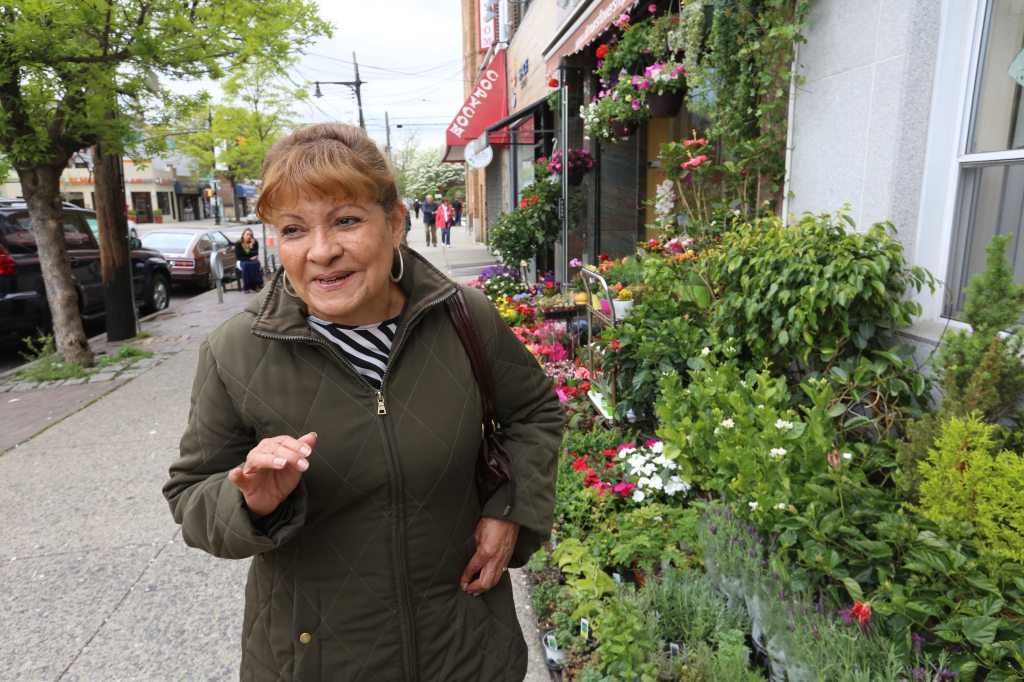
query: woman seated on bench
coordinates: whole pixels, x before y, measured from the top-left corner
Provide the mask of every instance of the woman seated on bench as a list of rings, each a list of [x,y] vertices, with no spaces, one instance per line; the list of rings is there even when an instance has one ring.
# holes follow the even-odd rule
[[[258,254],[259,247],[251,228],[245,228],[239,241],[234,244],[238,264],[242,274],[243,290],[246,293],[259,291],[263,285],[263,276]]]

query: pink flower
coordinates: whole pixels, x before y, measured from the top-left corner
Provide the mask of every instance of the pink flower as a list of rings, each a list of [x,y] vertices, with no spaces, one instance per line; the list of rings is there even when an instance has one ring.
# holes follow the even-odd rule
[[[706,139],[688,139],[683,142],[684,146],[687,147],[694,145],[706,145],[708,144]]]
[[[656,4],[652,3],[650,4],[649,4],[647,9],[649,13],[655,13],[657,9],[657,8]]]
[[[645,442],[645,446],[648,447],[652,447],[656,445],[660,442],[658,439],[650,439]]]
[[[557,387],[556,390],[556,394],[558,398],[559,402],[565,402],[569,399],[561,387]]]

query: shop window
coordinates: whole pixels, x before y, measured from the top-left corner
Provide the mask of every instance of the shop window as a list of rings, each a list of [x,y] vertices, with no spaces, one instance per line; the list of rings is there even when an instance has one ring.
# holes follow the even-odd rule
[[[959,178],[957,192],[958,200],[948,280],[951,296],[946,307],[946,315],[953,318],[962,318],[965,289],[972,276],[984,270],[985,250],[996,235],[1011,234],[1015,237],[1007,255],[1013,266],[1018,283],[1024,282],[1024,93],[1024,5],[1018,0],[989,0],[986,5],[970,104],[966,140],[958,160]]]

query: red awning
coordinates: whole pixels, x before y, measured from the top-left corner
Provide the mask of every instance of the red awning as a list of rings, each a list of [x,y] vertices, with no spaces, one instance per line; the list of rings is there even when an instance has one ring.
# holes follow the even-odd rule
[[[543,56],[546,62],[548,74],[556,72],[562,57],[578,53],[604,33],[614,20],[623,13],[627,13],[637,4],[638,0],[601,0],[591,4],[589,8],[565,26],[558,37],[544,50]]]
[[[469,96],[456,115],[446,131],[446,151],[442,160],[448,162],[465,161],[465,147],[486,132],[487,127],[507,116],[506,51],[502,49],[497,51],[491,61],[481,74]],[[506,139],[499,135],[490,135],[488,141],[502,143]]]

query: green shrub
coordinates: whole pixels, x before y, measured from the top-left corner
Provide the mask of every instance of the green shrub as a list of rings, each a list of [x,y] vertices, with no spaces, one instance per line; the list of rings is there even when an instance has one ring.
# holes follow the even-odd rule
[[[910,291],[934,286],[932,277],[918,266],[908,268],[901,244],[887,233],[893,228],[889,223],[874,224],[865,232],[847,232],[842,223],[854,227],[851,217],[840,211],[836,216],[804,214],[796,225],[786,226],[776,217],[739,225],[724,235],[720,247],[710,253],[709,274],[721,294],[712,323],[721,338],[735,338],[742,353],[756,360],[770,359],[776,367],[806,372],[825,369],[842,358],[892,346],[895,332],[909,324],[921,307],[906,297]]]
[[[84,378],[90,375],[89,370],[76,363],[63,363],[57,351],[53,335],[48,335],[38,339],[26,337],[22,340],[27,350],[19,353],[29,364],[17,373],[19,379],[38,382],[55,381],[78,378]]]
[[[1024,458],[1006,449],[993,456],[993,425],[985,424],[976,413],[965,419],[954,417],[942,425],[940,435],[926,461],[921,462],[920,511],[927,518],[943,526],[973,523],[981,539],[979,550],[997,560],[1006,560],[1024,563],[1024,497],[1020,493],[1021,483],[1024,479]]]

